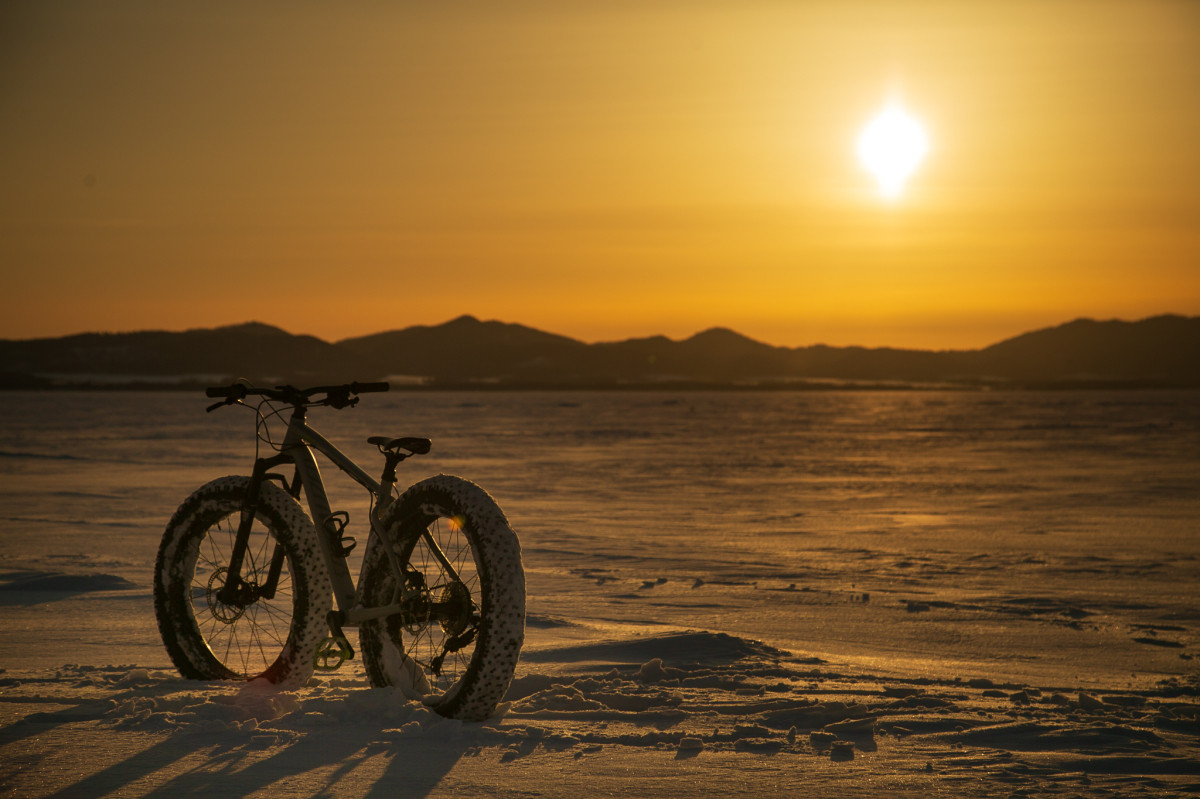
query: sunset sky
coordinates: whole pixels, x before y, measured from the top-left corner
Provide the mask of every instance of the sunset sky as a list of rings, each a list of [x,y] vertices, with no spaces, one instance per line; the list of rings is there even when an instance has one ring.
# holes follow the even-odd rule
[[[838,2],[827,0],[484,2],[207,2],[12,0],[0,5],[0,338],[27,338],[83,332],[206,327],[256,320],[332,340],[472,314],[595,341],[663,333],[676,338],[721,325],[769,343],[970,348],[1081,316],[1132,319],[1163,313],[1200,314],[1200,2]],[[886,198],[855,154],[860,131],[889,103],[901,104],[928,134],[928,154],[898,195]]]

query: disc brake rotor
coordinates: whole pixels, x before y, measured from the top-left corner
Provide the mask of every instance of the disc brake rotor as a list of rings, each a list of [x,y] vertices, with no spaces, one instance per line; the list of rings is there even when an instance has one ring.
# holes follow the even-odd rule
[[[227,569],[223,567],[213,572],[208,581],[206,592],[206,598],[208,606],[213,617],[226,624],[231,624],[238,620],[245,612],[245,606],[240,607],[223,603],[218,599],[217,594],[224,586]],[[239,594],[241,592],[243,586],[239,586]]]

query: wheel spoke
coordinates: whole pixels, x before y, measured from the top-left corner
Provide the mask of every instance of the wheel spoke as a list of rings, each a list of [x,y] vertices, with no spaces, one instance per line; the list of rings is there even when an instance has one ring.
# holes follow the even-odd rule
[[[473,639],[454,652],[448,650],[452,640],[477,623],[479,582],[472,549],[461,519],[450,517],[434,518],[417,539],[408,558],[409,564],[423,576],[422,602],[405,623],[409,640],[403,647],[406,654],[426,672],[436,691],[443,691],[459,679],[470,660],[474,647]]]
[[[192,605],[198,631],[218,660],[239,676],[252,677],[270,668],[286,645],[292,624],[294,600],[289,568],[281,572],[273,597],[269,600],[258,595],[261,586],[268,578],[272,554],[277,546],[275,536],[257,519],[252,527],[243,562],[242,574],[231,586],[239,596],[236,604],[226,605],[216,597],[228,580],[226,570],[236,542],[236,528],[231,522],[241,515],[235,511],[210,527],[196,550],[197,560],[190,586]]]

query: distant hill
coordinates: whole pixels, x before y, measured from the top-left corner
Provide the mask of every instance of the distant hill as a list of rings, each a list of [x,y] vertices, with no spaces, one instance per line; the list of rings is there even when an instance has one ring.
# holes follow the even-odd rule
[[[1116,379],[1177,382],[1193,385],[1200,383],[1200,317],[1159,316],[1137,322],[1078,320],[1056,327],[1024,334],[993,345],[975,354],[972,362],[975,372],[1017,381],[1090,380]]]
[[[404,375],[428,377],[440,380],[467,380],[505,377],[551,379],[585,354],[588,345],[569,338],[539,331],[519,325],[492,321],[482,322],[470,316],[463,316],[438,326],[419,326],[340,341],[337,345],[341,350],[370,365],[375,376]]]
[[[153,331],[126,333],[88,333],[59,338],[18,341],[0,340],[0,384],[92,383],[164,383],[201,375],[217,380],[231,375],[263,380],[320,378],[351,380],[372,367],[337,346],[308,335],[295,335],[265,324],[251,323],[233,326],[177,332]]]
[[[96,385],[154,386],[225,382],[239,377],[266,384],[388,379],[443,386],[610,387],[634,385],[721,385],[798,386],[832,382],[843,384],[945,384],[1008,387],[1143,386],[1200,387],[1200,317],[1160,316],[1134,322],[1081,320],[1021,335],[979,350],[939,351],[817,346],[790,348],[764,344],[727,329],[714,328],[679,341],[660,336],[592,344],[514,324],[463,316],[440,325],[418,326],[330,343],[258,323],[178,332],[90,333],[50,339],[0,340],[0,388]]]

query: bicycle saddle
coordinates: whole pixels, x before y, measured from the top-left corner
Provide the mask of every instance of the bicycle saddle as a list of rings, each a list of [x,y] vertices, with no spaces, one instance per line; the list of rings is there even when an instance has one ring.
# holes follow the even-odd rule
[[[416,455],[422,455],[428,453],[431,448],[431,440],[426,438],[408,437],[389,438],[382,436],[372,436],[367,439],[367,443],[377,446],[383,451],[402,449]]]

